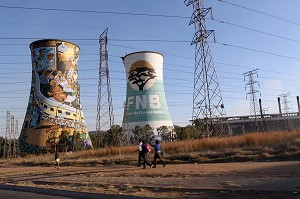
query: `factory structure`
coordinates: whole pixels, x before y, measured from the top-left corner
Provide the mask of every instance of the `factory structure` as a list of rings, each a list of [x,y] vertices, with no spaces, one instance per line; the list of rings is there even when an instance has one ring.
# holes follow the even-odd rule
[[[280,97],[277,98],[278,102],[278,114],[268,114],[264,113],[262,106],[262,102],[259,98],[259,114],[255,115],[233,116],[224,118],[227,123],[229,128],[229,132],[234,135],[239,134],[254,132],[258,132],[281,131],[287,131],[296,130],[300,129],[300,109],[299,96],[296,97],[298,112],[288,112],[287,105],[286,103],[282,103]]]

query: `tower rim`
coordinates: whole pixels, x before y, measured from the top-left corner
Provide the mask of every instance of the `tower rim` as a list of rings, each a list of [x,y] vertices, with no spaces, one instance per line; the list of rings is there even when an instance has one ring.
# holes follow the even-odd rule
[[[73,45],[80,49],[80,47],[78,45],[66,40],[56,39],[39,39],[41,40],[32,41],[34,42],[30,43],[29,48],[31,49],[35,48],[41,44],[41,43],[54,42],[56,43],[63,42]]]
[[[127,54],[123,57],[122,58],[123,60],[128,56],[135,54],[148,53],[158,54],[162,56],[163,57],[165,56],[161,53],[154,51],[137,51],[135,52],[134,52]]]

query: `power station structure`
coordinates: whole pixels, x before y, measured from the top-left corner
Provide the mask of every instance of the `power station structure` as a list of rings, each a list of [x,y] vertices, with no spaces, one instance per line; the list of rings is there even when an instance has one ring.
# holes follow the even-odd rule
[[[59,141],[61,135],[68,136],[71,142],[75,135],[79,134],[83,148],[91,148],[92,144],[86,126],[80,102],[80,88],[78,82],[78,73],[77,71],[80,48],[76,45],[67,41],[53,39],[37,40],[30,44],[32,63],[32,79],[29,100],[27,109],[19,140],[20,150],[27,153],[41,153],[49,149],[50,142],[55,142]]]
[[[170,116],[164,91],[163,72],[163,55],[157,52],[147,51],[141,51],[139,52],[135,52],[122,57],[126,72],[127,87],[126,98],[124,109],[123,127],[127,133],[128,132],[138,126],[143,127],[148,124],[154,129],[154,135],[158,135],[157,128],[164,126],[173,128],[173,123]]]
[[[289,131],[296,130],[300,129],[300,111],[299,107],[297,112],[295,112],[268,114],[261,111],[261,113],[255,116],[261,121],[261,124],[264,130],[264,132],[275,131]],[[232,134],[237,135],[246,133],[257,132],[257,127],[256,129],[255,124],[254,115],[244,115],[242,116],[236,116],[226,117],[226,119],[229,125],[229,127],[232,132]],[[299,99],[298,101],[299,96],[297,96],[297,101],[299,105]]]
[[[192,121],[193,125],[197,122],[202,123],[205,129],[205,137],[216,136],[222,136],[228,134],[228,126],[224,118],[226,115],[224,108],[224,105],[218,80],[216,71],[214,65],[208,42],[208,37],[215,31],[206,29],[206,16],[210,13],[211,15],[211,8],[204,8],[204,0],[185,0],[184,3],[188,6],[192,5],[193,9],[193,13],[189,25],[194,24],[195,30],[195,34],[193,39],[191,45],[195,45],[195,57],[194,80],[193,106]]]
[[[208,42],[208,37],[214,33],[214,30],[206,30],[206,18],[208,14],[211,14],[211,8],[204,8],[204,0],[184,0],[185,6],[193,6],[193,13],[189,25],[194,24],[195,32],[191,45],[195,45],[195,58],[194,81],[193,106],[192,122],[193,124],[197,123],[204,126],[205,136],[224,136],[234,134],[239,134],[253,132],[287,130],[300,129],[300,108],[299,97],[297,97],[298,112],[289,112],[288,104],[286,95],[281,95],[283,102],[285,113],[282,113],[281,108],[280,98],[278,98],[279,114],[265,114],[262,107],[262,102],[260,98],[258,105],[256,95],[259,91],[255,89],[255,86],[258,82],[254,80],[254,75],[257,74],[257,69],[244,73],[243,76],[248,78],[248,83],[245,85],[249,87],[249,92],[246,94],[250,96],[250,115],[242,116],[237,116],[227,117],[225,111],[222,97],[216,71],[213,62]]]

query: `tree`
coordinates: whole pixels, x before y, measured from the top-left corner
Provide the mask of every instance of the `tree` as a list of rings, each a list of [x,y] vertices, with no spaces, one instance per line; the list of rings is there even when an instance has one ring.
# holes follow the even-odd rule
[[[130,143],[132,144],[136,144],[140,138],[141,140],[142,138],[142,127],[140,126],[135,126],[135,128],[133,129],[131,129],[131,131],[133,135],[133,136],[130,137]]]
[[[150,140],[154,135],[153,128],[148,124],[147,124],[142,128],[141,133],[142,133],[141,135],[141,139],[144,140]]]
[[[188,125],[184,127],[175,126],[174,129],[176,133],[177,139],[180,140],[185,140],[196,139],[201,138],[201,134],[200,131],[198,131],[195,127],[191,125]]]
[[[206,134],[208,133],[207,130],[211,130],[213,129],[208,129],[207,123],[208,118],[205,118],[203,119],[198,118],[194,120],[193,123],[193,124],[198,131],[200,135],[199,136],[200,138],[204,137],[208,137],[210,135]]]
[[[60,136],[59,137],[59,146],[62,147],[60,148],[65,150],[63,151],[68,151],[68,149],[72,147],[70,144],[69,139],[70,141],[70,132],[66,131],[62,131]]]
[[[150,140],[154,135],[153,128],[148,124],[147,124],[143,127],[139,126],[135,126],[135,128],[131,130],[131,131],[133,135],[132,137],[131,135],[130,141],[132,144],[136,144],[137,143],[139,139],[146,140]]]
[[[3,157],[3,153],[4,149],[5,138],[1,137],[0,138],[0,157]]]
[[[73,149],[74,151],[79,150],[81,150],[83,148],[82,139],[80,135],[80,132],[74,131],[74,133],[72,137],[73,141]]]
[[[172,126],[162,126],[158,128],[157,129],[158,133],[161,137],[162,141],[173,141],[174,139],[174,127]]]
[[[124,144],[123,140],[124,134],[124,129],[118,125],[113,125],[104,135],[104,142],[107,143],[107,146],[120,146]]]

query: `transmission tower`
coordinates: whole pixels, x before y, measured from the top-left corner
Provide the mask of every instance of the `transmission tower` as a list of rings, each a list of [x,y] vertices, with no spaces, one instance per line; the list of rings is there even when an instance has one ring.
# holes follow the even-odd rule
[[[11,149],[12,154],[11,157],[15,157],[16,151],[16,146],[15,131],[15,124],[14,117],[15,116],[11,115],[11,120],[10,122],[11,126],[10,131],[11,129],[10,133],[11,137],[11,145],[12,151]]]
[[[100,48],[100,59],[99,70],[98,91],[97,116],[96,127],[96,131],[97,135],[100,135],[101,131],[102,131],[110,129],[114,122],[113,108],[112,101],[109,72],[108,64],[107,37],[108,29],[106,29],[100,36],[99,40]]]
[[[284,113],[288,113],[292,112],[292,109],[290,105],[291,105],[291,101],[289,100],[290,98],[290,93],[285,93],[287,94],[282,94],[278,97],[282,98],[282,102]]]
[[[255,74],[258,78],[258,69],[254,69],[245,73],[243,73],[244,79],[245,82],[247,77],[248,78],[248,82],[245,87],[245,91],[247,87],[249,87],[249,91],[246,95],[246,99],[249,94],[250,96],[250,115],[254,115],[254,127],[256,132],[263,131],[263,126],[261,117],[258,118],[259,111],[259,107],[256,95],[258,93],[260,93],[261,92],[257,90],[256,91],[255,86],[257,83],[259,87],[259,82],[254,80],[254,76]]]
[[[290,98],[290,93],[285,93],[287,94],[283,94],[278,97],[282,98],[282,102],[284,113],[286,114],[287,122],[287,130],[289,131],[293,130],[293,126],[291,121],[290,119],[290,115],[288,113],[292,112],[292,109],[290,105],[291,105],[291,101],[289,100]]]
[[[195,34],[192,41],[191,45],[195,45],[195,58],[194,81],[193,106],[193,112],[192,119],[193,123],[201,117],[203,118],[203,122],[205,127],[205,132],[207,137],[214,135],[223,135],[228,132],[225,127],[223,123],[224,118],[222,117],[226,116],[224,108],[223,101],[219,85],[208,42],[208,37],[215,31],[206,29],[206,16],[210,13],[212,19],[211,8],[204,8],[204,0],[185,0],[184,3],[188,6],[193,5],[193,13],[189,25],[194,24],[195,30]],[[219,128],[216,129],[217,125]]]
[[[11,140],[12,140],[11,131],[11,127],[10,123],[11,123],[10,113],[11,112],[7,111],[6,122],[6,132],[4,144],[3,154],[3,158],[10,158],[12,157]]]
[[[13,138],[14,136],[14,142],[13,153],[13,157],[18,157],[20,152],[19,147],[19,141],[18,137],[19,139],[18,126],[18,120],[15,121],[15,127],[14,134]]]

